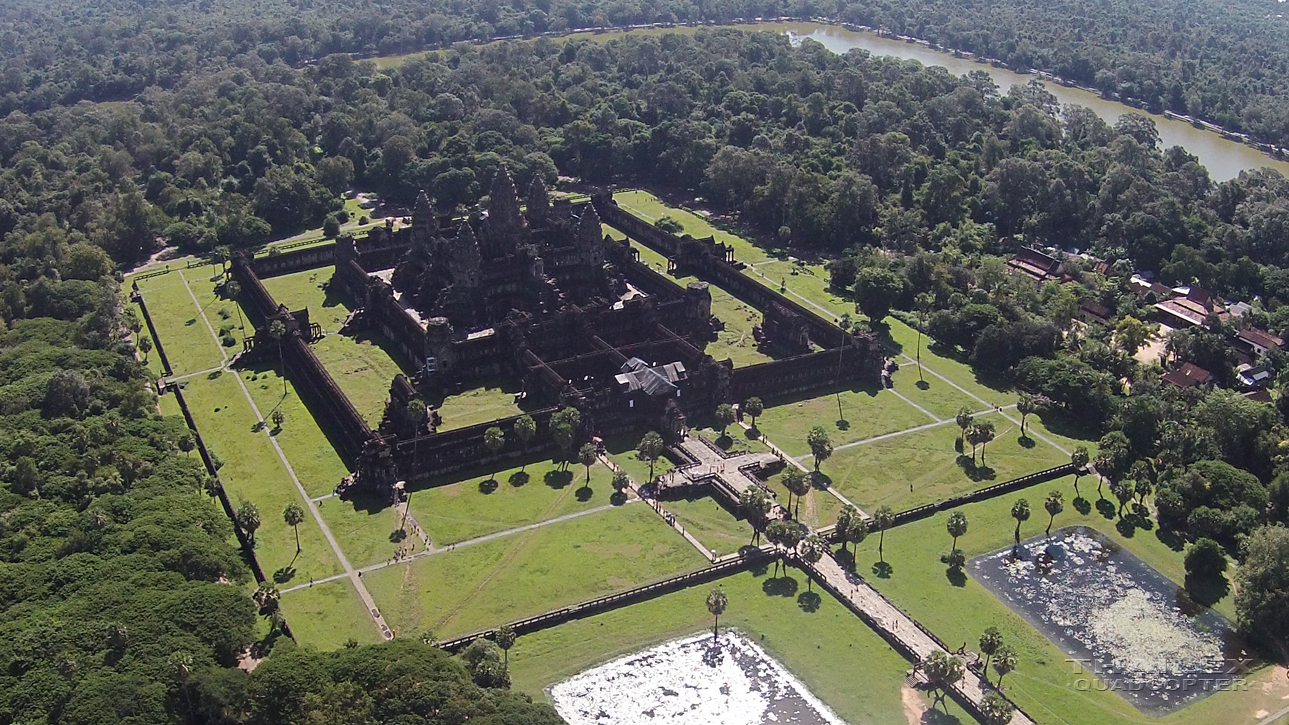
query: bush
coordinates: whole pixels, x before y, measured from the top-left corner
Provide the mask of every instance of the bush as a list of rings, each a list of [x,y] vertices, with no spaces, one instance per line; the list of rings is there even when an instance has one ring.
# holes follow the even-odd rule
[[[1187,551],[1185,557],[1185,568],[1188,576],[1207,578],[1217,577],[1225,573],[1228,563],[1221,546],[1211,538],[1199,538]]]
[[[359,225],[362,226],[369,224],[369,218],[365,215],[359,217]]]
[[[654,224],[658,229],[669,233],[678,235],[684,232],[684,226],[676,219],[668,215],[664,215],[655,221]]]

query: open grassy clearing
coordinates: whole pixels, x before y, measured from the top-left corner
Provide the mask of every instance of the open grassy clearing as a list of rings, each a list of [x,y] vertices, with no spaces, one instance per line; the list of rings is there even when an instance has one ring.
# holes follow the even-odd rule
[[[744,452],[757,453],[770,452],[770,448],[757,438],[750,438],[745,430],[733,423],[726,430],[723,436],[719,430],[708,427],[695,427],[690,429],[690,434],[699,436],[712,443],[717,448],[726,452],[735,454]]]
[[[717,242],[733,246],[737,260],[747,263],[761,262],[771,259],[771,255],[763,249],[749,241],[715,227],[702,217],[696,214],[670,206],[649,192],[641,190],[616,192],[613,197],[620,207],[652,223],[664,216],[670,216],[681,224],[685,233],[697,238],[714,237]]]
[[[300,645],[325,650],[340,649],[351,637],[364,645],[383,641],[349,579],[339,579],[283,594],[281,598],[281,606],[295,638]]]
[[[1019,427],[996,413],[977,418],[992,421],[997,429],[997,438],[985,447],[983,465],[978,454],[976,466],[972,466],[970,444],[960,454],[956,448],[960,430],[953,421],[936,427],[837,451],[821,468],[839,492],[868,512],[886,504],[897,511],[932,502],[1068,462],[1064,454],[1040,441],[1020,439]]]
[[[311,322],[319,323],[327,334],[338,332],[351,310],[349,306],[335,294],[329,294],[325,288],[334,273],[334,265],[261,280],[266,289],[276,302],[284,304],[291,310],[308,309]]]
[[[638,458],[637,447],[642,436],[619,436],[605,441],[606,449],[612,461],[626,472],[639,485],[648,484],[651,464]],[[664,456],[660,456],[653,466],[653,476],[663,475],[674,467],[670,460]]]
[[[971,393],[995,405],[1003,406],[1015,403],[1018,396],[1006,380],[978,372],[965,362],[946,354],[944,350],[932,344],[924,334],[921,356],[924,368],[945,378]],[[918,334],[916,330],[894,318],[888,318],[886,322],[889,329],[888,342],[911,358],[916,357]]]
[[[845,504],[824,488],[828,483],[827,477],[813,477],[811,490],[803,497],[798,508],[795,495],[792,500],[794,512],[799,512],[798,518],[814,530],[835,524],[838,514]],[[766,486],[774,492],[776,500],[786,507],[789,500],[789,492],[782,482],[783,470],[766,479]]]
[[[271,419],[271,411],[280,407],[286,417],[280,430],[269,422],[269,429],[308,493],[313,498],[333,492],[336,486],[350,471],[338,454],[297,392],[293,384],[288,379],[284,398],[282,378],[276,368],[260,365],[255,368],[236,371],[262,414]]]
[[[958,390],[939,378],[924,372],[920,382],[917,365],[906,365],[899,368],[892,375],[893,390],[924,409],[941,420],[954,419],[960,409],[965,408],[974,413],[983,411],[989,407]]]
[[[972,649],[985,627],[997,626],[1007,641],[1019,650],[1019,668],[1004,681],[1009,695],[1041,722],[1062,722],[1074,725],[1099,725],[1107,722],[1175,725],[1256,722],[1257,711],[1273,712],[1283,708],[1288,691],[1282,669],[1272,688],[1262,689],[1274,676],[1269,668],[1258,673],[1248,692],[1220,692],[1171,716],[1155,719],[1142,714],[1113,692],[1080,692],[1071,687],[1072,671],[1063,652],[969,576],[952,582],[938,556],[951,545],[945,529],[946,511],[932,517],[887,532],[884,550],[889,576],[874,576],[872,569],[878,558],[876,537],[870,537],[858,549],[858,570],[883,593],[948,643],[968,642]],[[957,542],[969,558],[1012,544],[1015,521],[1009,511],[1015,499],[1025,496],[1036,513],[1022,528],[1022,539],[1043,533],[1048,521],[1041,504],[1050,489],[1061,489],[1067,498],[1065,511],[1056,517],[1056,526],[1087,525],[1097,529],[1176,582],[1184,577],[1183,556],[1160,541],[1154,532],[1137,528],[1129,538],[1117,531],[1114,520],[1105,518],[1095,507],[1083,515],[1072,504],[1073,491],[1070,477],[1010,495],[960,508],[970,521],[968,533]],[[1229,595],[1216,609],[1231,616]],[[1095,486],[1080,485],[1083,492],[1095,500]]]
[[[711,496],[691,497],[662,501],[663,508],[673,514],[686,531],[699,540],[708,550],[712,550],[719,556],[737,552],[742,547],[750,544],[753,530],[748,522],[727,510]]]
[[[805,437],[813,426],[820,425],[827,430],[834,446],[908,429],[935,422],[926,414],[888,390],[875,387],[867,388],[852,387],[840,391],[840,414],[836,390],[819,390],[814,397],[774,401],[756,421],[758,429],[772,442],[790,455],[799,456],[810,453]]]
[[[265,433],[253,433],[256,417],[233,376],[225,374],[213,380],[202,376],[188,380],[183,392],[207,446],[225,463],[218,474],[234,506],[243,498],[255,504],[259,510],[262,523],[256,534],[256,556],[266,575],[287,586],[325,577],[339,572],[342,568],[312,517],[307,517],[299,527],[301,552],[297,558],[295,533],[283,521],[282,512],[289,503],[304,503]]]
[[[721,620],[722,632],[728,626],[739,629],[779,661],[846,722],[868,725],[907,725],[901,700],[904,673],[911,666],[847,609],[826,594],[808,593],[804,574],[796,569],[772,579],[772,569],[760,569],[726,577],[714,585],[693,587],[663,597],[521,637],[510,653],[513,688],[542,700],[545,688],[595,665],[688,634],[711,629],[712,620],[703,602],[711,588],[719,584],[729,598],[728,610]],[[973,722],[951,704],[949,709],[964,723]]]
[[[330,334],[310,344],[315,354],[357,410],[374,429],[381,421],[393,376],[405,370],[395,359],[392,345],[379,332],[353,337],[337,334]]]
[[[460,635],[704,566],[708,562],[682,537],[665,525],[649,507],[636,503],[432,556],[365,574],[364,579],[391,627],[403,637],[429,629],[442,639]]]
[[[547,459],[499,471],[470,471],[464,477],[454,476],[455,482],[414,489],[411,495],[412,513],[437,547],[611,504],[611,471],[599,463],[592,466],[589,487],[586,482],[586,468],[575,463],[569,465],[567,471],[561,471],[559,464]]]
[[[173,370],[176,376],[208,369],[220,365],[222,361],[219,347],[201,318],[200,309],[194,302],[178,271],[147,279],[140,283],[140,289]],[[155,364],[155,371],[160,372],[160,357],[155,350],[149,355],[150,364]],[[216,326],[217,314],[211,309],[212,324]]]
[[[318,502],[318,507],[325,523],[340,544],[341,549],[353,567],[359,568],[391,559],[396,549],[401,546],[410,553],[421,550],[423,546],[420,539],[412,534],[408,536],[399,544],[392,537],[402,521],[396,509],[381,500],[361,495],[357,497],[342,499],[334,497]]]
[[[447,397],[440,401],[432,401],[432,407],[436,407],[443,421],[437,430],[440,432],[467,427],[521,414],[524,412],[515,401],[515,395],[521,391],[522,387],[518,380],[499,379],[488,381],[477,387]]]

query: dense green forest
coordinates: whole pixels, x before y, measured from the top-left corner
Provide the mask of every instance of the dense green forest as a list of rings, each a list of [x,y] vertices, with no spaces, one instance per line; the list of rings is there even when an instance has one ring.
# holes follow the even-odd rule
[[[547,722],[552,712],[468,681],[492,679],[413,642],[333,654],[276,654],[248,677],[226,666],[255,637],[255,616],[224,517],[204,495],[200,464],[186,456],[182,422],[159,417],[127,335],[136,324],[120,308],[117,271],[169,243],[190,251],[251,246],[337,213],[342,192],[353,184],[400,202],[427,188],[443,211],[473,204],[503,161],[523,188],[535,174],[654,185],[701,196],[752,234],[798,255],[833,255],[832,285],[853,297],[878,332],[891,309],[925,330],[932,341],[1031,393],[1044,413],[1102,436],[1096,467],[1123,502],[1153,495],[1161,523],[1177,538],[1214,538],[1238,555],[1249,539],[1260,553],[1240,603],[1244,623],[1284,637],[1285,566],[1265,528],[1289,516],[1283,410],[1223,391],[1165,389],[1155,367],[1133,361],[1145,310],[1120,284],[1136,268],[1257,302],[1249,319],[1282,334],[1288,325],[1289,184],[1279,174],[1259,172],[1217,185],[1183,149],[1161,149],[1150,121],[1130,115],[1114,127],[1077,108],[1060,117],[1052,97],[1036,84],[1002,96],[982,73],[962,80],[942,70],[854,53],[837,57],[813,42],[794,50],[783,36],[719,31],[598,42],[550,40],[457,48],[387,69],[336,54],[297,69],[257,33],[204,46],[206,39],[242,27],[228,17],[204,31],[179,23],[171,53],[164,34],[106,21],[122,44],[146,40],[135,59],[185,59],[181,71],[151,78],[130,103],[38,104],[0,120],[0,372],[4,463],[0,513],[0,721],[121,722],[195,721],[194,707],[245,722],[305,721],[308,708],[335,701],[380,721],[447,722],[443,702],[476,709],[471,721]],[[1090,249],[1114,264],[1074,266],[1075,280],[1038,286],[1007,273],[1003,259],[1025,243]],[[1169,339],[1173,354],[1230,381],[1229,323],[1215,321]],[[131,54],[86,36],[66,56],[102,49],[131,77]],[[1113,325],[1072,326],[1081,300],[1108,306]],[[375,695],[361,665],[382,660],[397,674]],[[268,4],[258,22],[309,25]],[[94,10],[54,4],[72,29]],[[330,35],[298,57],[348,48]],[[38,39],[13,31],[2,41],[16,48]],[[56,89],[62,61],[50,56],[45,66]],[[212,19],[238,6],[212,3]],[[159,7],[147,22],[171,22]],[[11,56],[28,64],[34,49]]]
[[[1289,91],[1289,21],[1275,0],[1129,2],[1116,0],[1094,3],[1005,1],[984,4],[960,0],[852,2],[841,0],[578,2],[563,0],[467,3],[458,0],[325,3],[308,0],[201,0],[144,2],[109,0],[93,2],[18,0],[0,11],[0,116],[16,109],[28,112],[83,101],[124,101],[152,86],[174,88],[191,74],[253,53],[266,62],[296,65],[334,53],[385,54],[406,53],[459,41],[592,27],[663,22],[728,21],[758,17],[830,17],[912,35],[951,47],[1002,59],[1013,67],[1043,69],[1097,88],[1141,100],[1153,109],[1193,114],[1273,143],[1289,146],[1289,112],[1282,100]]]

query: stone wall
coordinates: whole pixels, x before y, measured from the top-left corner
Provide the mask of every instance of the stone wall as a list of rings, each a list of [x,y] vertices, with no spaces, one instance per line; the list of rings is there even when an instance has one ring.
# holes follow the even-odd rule
[[[286,252],[265,254],[254,258],[252,264],[257,276],[262,279],[270,278],[330,265],[334,263],[336,243],[324,243]]]

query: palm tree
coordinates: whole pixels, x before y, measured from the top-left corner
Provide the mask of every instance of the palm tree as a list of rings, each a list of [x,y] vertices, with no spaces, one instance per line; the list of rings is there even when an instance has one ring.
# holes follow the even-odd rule
[[[242,498],[235,514],[236,523],[241,527],[246,534],[252,546],[255,544],[255,534],[261,523],[260,515],[257,507],[252,503]]]
[[[917,345],[916,358],[919,374],[919,381],[923,382],[923,372],[920,360],[920,354],[922,346],[922,340],[923,328],[926,324],[926,317],[931,308],[934,306],[935,298],[934,294],[927,292],[916,295],[915,302],[918,318],[918,341]]]
[[[495,458],[504,447],[505,443],[505,438],[503,430],[499,427],[493,426],[485,430],[484,437],[484,445],[491,457]],[[495,481],[497,466],[494,462],[493,471],[491,475]]]
[[[287,394],[287,386],[286,373],[284,365],[283,338],[286,334],[286,328],[284,323],[280,320],[273,320],[268,329],[268,334],[276,342],[279,354],[279,367],[283,382],[283,397],[285,398]]]
[[[254,602],[257,606],[261,615],[266,616],[270,616],[273,612],[278,610],[280,603],[280,593],[277,587],[273,584],[269,582],[264,582],[257,587],[252,596]]]
[[[751,543],[755,543],[760,535],[760,530],[764,523],[765,518],[771,507],[771,502],[760,487],[752,486],[745,489],[740,495],[740,508],[752,526],[753,532]]]
[[[965,430],[963,436],[964,442],[972,444],[972,464],[975,465],[977,448],[981,441],[982,432],[979,424],[973,423]]]
[[[895,524],[895,515],[893,510],[888,506],[882,506],[874,514],[872,520],[872,524],[879,532],[879,560],[884,562],[884,532]]]
[[[191,704],[187,686],[193,665],[193,658],[189,653],[182,651],[171,652],[167,663],[170,671],[170,675],[179,690],[183,692],[186,708],[191,719]]]
[[[526,451],[529,442],[535,435],[537,427],[535,420],[529,415],[525,414],[515,421],[513,431]],[[526,466],[526,459],[521,465],[521,473]]]
[[[946,525],[947,532],[952,538],[953,542],[951,547],[951,551],[957,549],[956,544],[956,540],[961,536],[966,534],[968,529],[968,520],[966,515],[960,511],[954,511],[948,518]]]
[[[842,550],[844,553],[849,539],[846,534],[851,522],[855,518],[859,518],[859,512],[857,508],[852,505],[847,504],[839,511],[835,526],[835,531],[840,539],[842,544]]]
[[[590,471],[591,466],[595,464],[598,458],[594,444],[587,443],[582,445],[579,451],[579,462],[586,468],[586,475],[584,487],[589,487]]]
[[[826,429],[821,426],[814,426],[809,431],[807,437],[807,442],[814,457],[814,469],[817,472],[821,463],[833,454],[833,448],[830,438]]]
[[[301,553],[301,547],[298,534],[298,525],[302,523],[305,519],[305,514],[303,509],[298,503],[291,503],[286,506],[283,513],[283,518],[285,523],[293,528],[297,545],[296,557]]]
[[[1071,462],[1075,469],[1074,486],[1077,498],[1079,494],[1077,486],[1079,478],[1085,470],[1090,461],[1090,456],[1088,448],[1084,445],[1080,445],[1075,448],[1071,454]]]
[[[756,429],[756,418],[764,412],[764,405],[762,401],[759,397],[750,397],[742,404],[742,409],[744,413],[751,417],[751,424],[753,429]]]
[[[808,493],[810,489],[810,483],[806,473],[794,465],[790,465],[784,474],[783,479],[783,483],[789,494],[789,508],[792,504],[792,497],[796,495],[797,499],[796,513],[793,514],[795,519],[799,513],[800,498]]]
[[[1053,489],[1045,499],[1044,504],[1045,509],[1049,515],[1049,524],[1046,531],[1046,535],[1050,537],[1050,532],[1054,521],[1054,517],[1063,511],[1063,495],[1059,490]]]
[[[231,300],[235,302],[235,308],[237,312],[239,320],[239,329],[245,334],[244,322],[242,317],[240,304],[238,301],[240,297],[241,289],[240,284],[235,280],[229,280],[224,286],[224,290],[227,297]]]
[[[798,548],[799,554],[806,563],[813,565],[822,559],[823,555],[828,551],[828,545],[826,541],[817,534],[811,534],[804,539]],[[813,579],[807,571],[808,585],[808,590],[812,590],[812,585]]]
[[[985,717],[986,725],[1005,725],[1012,720],[1014,713],[1014,706],[1003,696],[994,690],[986,693],[983,699],[981,709]]]
[[[503,652],[504,664],[508,665],[508,651],[515,643],[517,636],[513,628],[509,624],[500,626],[494,634],[494,639],[496,644]]]
[[[735,422],[737,415],[732,405],[726,403],[722,403],[715,409],[715,419],[719,427],[720,437],[724,438],[726,435],[726,430],[730,424]]]
[[[665,443],[660,435],[653,431],[648,431],[641,440],[638,446],[638,455],[640,459],[649,462],[649,482],[654,481],[654,466],[656,461],[663,451],[665,447]]]
[[[718,587],[710,591],[706,599],[706,604],[708,611],[715,617],[714,624],[713,637],[715,641],[718,636],[719,618],[726,610],[728,603],[728,599],[722,588]]]
[[[981,464],[985,465],[985,449],[988,443],[992,441],[996,436],[995,426],[992,421],[985,420],[978,423],[974,426],[977,435],[977,439],[981,446]]]
[[[967,429],[972,425],[974,417],[969,409],[964,406],[958,412],[955,418],[955,421],[960,429],[959,442],[964,444]],[[974,459],[974,447],[973,449],[973,461]]]
[[[1013,505],[1011,512],[1011,516],[1016,519],[1015,538],[1016,544],[1019,545],[1020,541],[1020,528],[1022,523],[1030,518],[1031,511],[1030,506],[1025,498],[1019,498]]]
[[[1017,411],[1022,415],[1021,432],[1024,437],[1026,433],[1026,424],[1028,415],[1035,413],[1038,408],[1038,401],[1036,397],[1027,393],[1022,393],[1017,404]]]
[[[993,662],[994,669],[999,675],[997,686],[1001,689],[1002,681],[1003,677],[1014,670],[1018,662],[1016,650],[1009,645],[1004,644],[999,647]]]
[[[144,362],[147,363],[149,354],[153,348],[153,346],[151,338],[146,336],[140,336],[138,342],[137,347],[144,355]]]
[[[611,485],[617,494],[623,494],[630,485],[630,479],[626,471],[618,470],[614,472],[611,481]]]
[[[1118,515],[1122,519],[1124,506],[1133,498],[1133,489],[1125,482],[1111,484],[1112,493],[1119,502]]]
[[[948,655],[944,650],[936,648],[923,664],[923,671],[937,691],[936,702],[942,701],[946,690],[960,680],[965,672],[965,667],[961,659]]]
[[[979,647],[981,654],[984,654],[986,658],[984,665],[985,671],[987,672],[990,658],[997,652],[998,648],[1002,646],[1004,642],[1001,632],[995,627],[991,626],[984,631],[980,637],[979,642]]]

